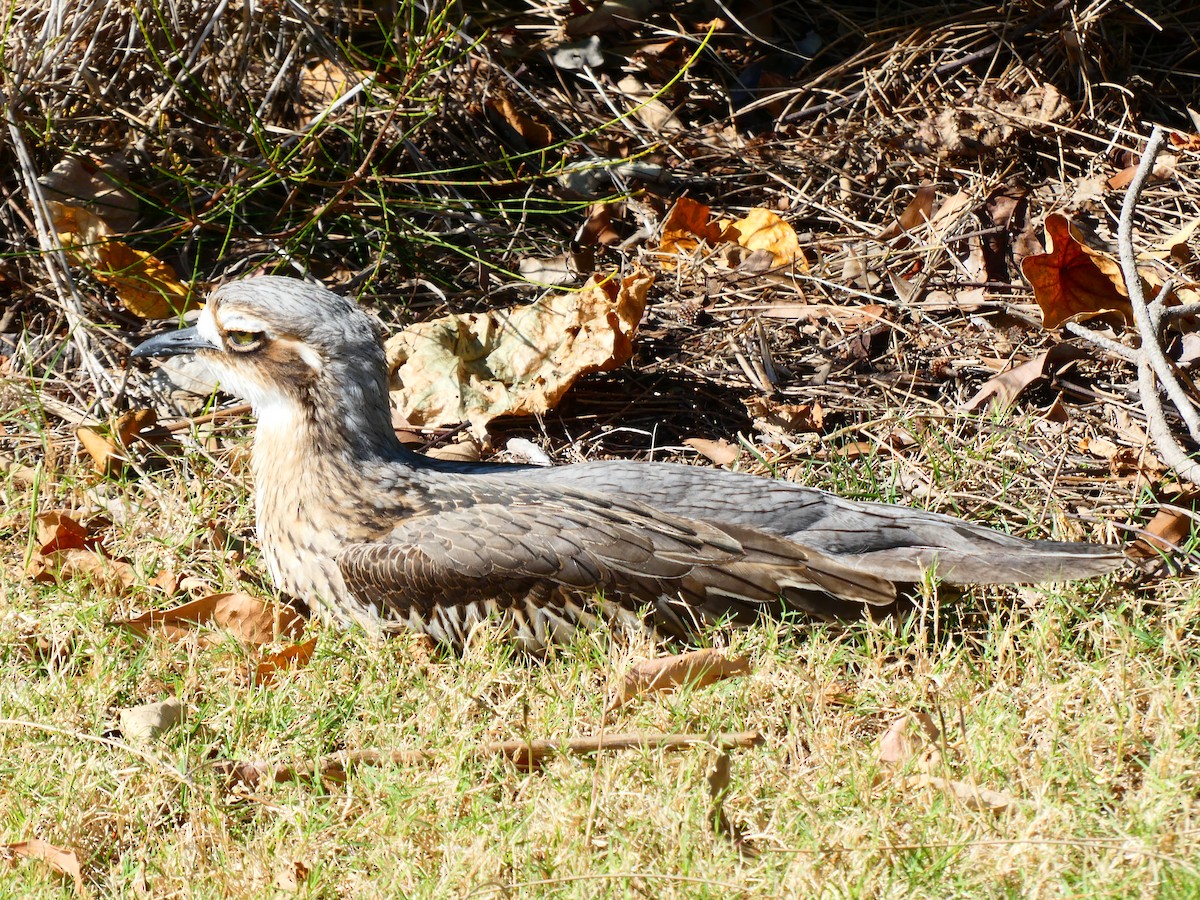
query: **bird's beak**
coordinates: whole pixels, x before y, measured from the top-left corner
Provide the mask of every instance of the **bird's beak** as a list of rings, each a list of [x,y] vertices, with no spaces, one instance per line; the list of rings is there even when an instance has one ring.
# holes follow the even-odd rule
[[[165,357],[188,353],[203,349],[216,350],[222,349],[199,333],[196,326],[158,335],[142,343],[132,351],[131,357]]]

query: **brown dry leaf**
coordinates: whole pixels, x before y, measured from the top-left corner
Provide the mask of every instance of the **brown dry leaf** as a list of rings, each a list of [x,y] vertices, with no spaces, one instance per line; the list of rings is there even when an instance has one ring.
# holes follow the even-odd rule
[[[1172,154],[1162,154],[1156,160],[1151,173],[1152,178],[1161,181],[1165,181],[1175,177],[1178,158]],[[1126,167],[1108,178],[1105,183],[1109,189],[1116,190],[1124,189],[1130,184],[1138,167],[1138,162]]]
[[[591,279],[581,290],[547,297],[527,306],[497,310],[490,313],[449,316],[411,327],[386,342],[390,373],[399,386],[392,394],[402,416],[411,424],[427,427],[469,422],[477,434],[493,419],[505,415],[535,415],[551,410],[580,376],[616,368],[631,357],[634,336],[645,308],[647,293],[655,277],[643,269],[623,278]]]
[[[114,288],[118,297],[127,310],[144,319],[158,319],[176,316],[199,304],[188,287],[179,281],[172,267],[148,253],[134,249],[113,237],[113,232],[104,221],[85,209],[49,201],[48,205],[55,229],[71,262],[89,271],[97,280]]]
[[[657,91],[646,86],[637,76],[630,74],[621,78],[616,85],[617,91],[625,96],[628,102],[634,105],[634,114],[642,124],[656,134],[682,132],[686,127],[666,103],[656,97]]]
[[[731,466],[736,462],[740,454],[740,448],[724,439],[713,440],[700,438],[690,438],[683,441],[684,444],[693,448],[713,462],[721,466]]]
[[[311,871],[310,867],[300,861],[293,861],[284,865],[276,874],[273,885],[278,889],[289,892],[299,891],[304,885],[308,878]]]
[[[798,265],[802,271],[808,271],[808,265],[793,227],[773,212],[763,208],[753,208],[745,217],[730,224],[723,237],[751,251],[765,250],[771,253],[776,267]]]
[[[90,580],[98,590],[105,594],[114,596],[123,594],[131,588],[137,578],[133,568],[128,562],[110,558],[97,551],[85,549],[70,549],[48,554],[33,554],[26,573],[34,580],[41,583],[58,583],[82,578]]]
[[[617,243],[621,240],[620,235],[612,226],[612,217],[613,203],[594,203],[589,206],[586,220],[577,237],[578,243],[583,246],[607,246]]]
[[[226,630],[245,644],[259,645],[271,642],[279,638],[296,639],[304,628],[304,618],[289,606],[272,604],[242,592],[231,592],[211,595],[167,610],[153,610],[132,619],[113,621],[114,625],[125,627],[143,636],[160,633],[168,640],[182,640],[197,634],[197,628],[210,627]],[[200,634],[199,643],[206,645],[213,642]]]
[[[824,409],[818,402],[798,404],[778,402],[764,396],[753,396],[742,401],[748,412],[755,420],[755,424],[772,431],[790,433],[819,433],[823,429],[824,419]]]
[[[117,233],[126,233],[134,228],[138,215],[138,200],[121,185],[123,167],[113,159],[102,161],[76,156],[68,156],[59,161],[50,172],[40,177],[39,181],[45,188],[48,199],[70,206],[82,207],[103,220]]]
[[[368,77],[368,72],[339,65],[327,59],[322,59],[301,68],[299,75],[300,94],[303,100],[303,112],[308,116],[314,116],[324,112],[352,87],[352,79],[357,83]]]
[[[1025,390],[1044,379],[1049,371],[1056,370],[1063,363],[1078,357],[1079,351],[1070,344],[1059,344],[1025,362],[1004,371],[988,380],[975,395],[960,408],[964,412],[978,411],[986,401],[990,401],[990,408],[997,410],[1008,410]]]
[[[1056,328],[1069,320],[1112,312],[1120,313],[1128,323],[1133,317],[1118,263],[1102,251],[1093,249],[1083,242],[1081,233],[1061,214],[1050,214],[1044,223],[1049,248],[1047,253],[1026,257],[1021,264],[1021,270],[1032,286],[1035,297],[1043,313],[1043,324],[1046,329]]]
[[[1175,499],[1173,505],[1161,507],[1139,537],[1129,545],[1128,552],[1134,557],[1140,559],[1158,558],[1162,553],[1169,556],[1178,552],[1177,548],[1182,547],[1190,537],[1196,521],[1195,514],[1185,507],[1194,508],[1200,494],[1189,494]]]
[[[76,893],[82,896],[86,894],[80,863],[77,854],[73,851],[60,848],[40,839],[30,840],[0,845],[2,849],[14,857],[10,862],[14,864],[17,858],[39,860],[49,865],[53,871],[70,877],[73,881]]]
[[[666,254],[689,255],[694,252],[702,241],[713,247],[722,242],[724,230],[718,223],[710,221],[710,207],[687,197],[680,197],[663,220],[659,251]]]
[[[438,459],[461,462],[478,462],[481,458],[481,449],[479,443],[469,438],[452,443],[440,445],[426,450],[424,455]]]
[[[271,682],[281,670],[305,667],[310,661],[315,650],[317,641],[315,637],[303,642],[290,645],[275,653],[270,654],[257,664],[251,678],[251,683],[255,685],[263,685]]]
[[[748,674],[751,670],[749,659],[743,656],[728,657],[722,652],[712,648],[678,655],[647,660],[637,663],[626,673],[620,690],[611,697],[606,712],[611,712],[638,696],[647,693],[671,689],[683,685],[701,688],[727,678]]]
[[[1177,149],[1184,151],[1191,151],[1200,150],[1200,134],[1185,134],[1178,132],[1171,132],[1169,138],[1171,145]]]
[[[487,101],[487,108],[519,137],[521,142],[530,149],[539,150],[544,149],[554,143],[553,133],[551,129],[519,111],[509,96],[501,94],[493,97]]]
[[[1014,804],[1016,799],[1000,792],[975,786],[962,781],[933,776],[925,774],[906,776],[901,782],[902,788],[907,791],[928,788],[947,794],[962,800],[969,810],[1000,812]]]
[[[112,434],[105,434],[99,429],[88,426],[81,426],[75,431],[78,439],[92,459],[97,472],[106,476],[120,473],[127,461],[125,450],[142,430],[152,427],[157,423],[156,413],[151,409],[136,409],[128,412],[119,417],[111,430]]]
[[[913,198],[895,222],[884,229],[876,236],[876,241],[885,242],[915,229],[924,222],[929,221],[932,214],[933,204],[936,197],[936,188],[931,185],[922,185],[917,191]]]
[[[52,511],[37,515],[36,520],[37,553],[47,555],[61,551],[73,549],[93,549],[100,540],[94,529],[84,526],[70,513],[63,511]]]
[[[927,713],[910,713],[898,717],[892,721],[880,740],[878,757],[881,762],[892,764],[902,764],[913,758],[920,752],[927,742],[936,742],[940,737],[940,730]]]

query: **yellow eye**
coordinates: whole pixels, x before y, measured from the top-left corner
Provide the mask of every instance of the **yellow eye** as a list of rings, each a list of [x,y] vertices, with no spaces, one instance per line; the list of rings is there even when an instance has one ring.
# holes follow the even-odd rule
[[[236,331],[229,331],[227,334],[228,341],[234,347],[245,349],[249,349],[260,342],[262,338],[262,332]]]

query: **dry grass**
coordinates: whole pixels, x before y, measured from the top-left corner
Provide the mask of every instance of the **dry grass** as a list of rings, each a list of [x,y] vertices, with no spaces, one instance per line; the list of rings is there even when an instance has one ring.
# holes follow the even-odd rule
[[[596,248],[601,269],[642,261],[661,270],[634,364],[583,384],[544,422],[501,422],[493,439],[535,435],[558,460],[620,455],[683,457],[682,437],[744,437],[742,466],[859,496],[918,503],[1033,535],[1119,540],[1178,488],[1141,455],[1129,370],[1092,354],[1023,396],[1012,411],[965,417],[959,408],[994,371],[987,361],[1027,357],[1054,343],[1014,265],[1045,213],[1062,210],[1109,230],[1120,198],[1102,180],[1125,166],[1151,121],[1194,131],[1183,111],[1195,102],[1197,12],[1174,4],[983,10],[977,4],[893,7],[775,4],[771,30],[701,29],[712,14],[676,4],[605,38],[605,79],[553,70],[543,57],[569,8],[466,4],[472,19],[401,9],[393,20],[339,6],[75,3],[56,24],[42,4],[7,5],[2,42],[9,126],[0,145],[0,466],[0,843],[36,837],[78,852],[88,890],[102,896],[724,896],[1200,896],[1199,594],[1190,573],[1157,581],[1129,575],[1066,587],[982,590],[929,606],[910,622],[768,625],[710,638],[754,660],[752,676],[635,702],[604,719],[608,682],[650,647],[618,647],[589,634],[544,662],[525,661],[485,636],[460,659],[439,656],[404,638],[382,644],[320,629],[314,661],[268,686],[248,687],[249,652],[232,640],[211,648],[135,638],[107,622],[175,602],[149,583],[162,570],[268,596],[239,452],[249,431],[244,420],[177,431],[186,451],[144,458],[125,477],[96,477],[73,437],[76,422],[156,400],[146,374],[122,368],[126,346],[146,330],[103,286],[42,252],[33,184],[65,154],[120,158],[141,214],[129,243],[168,259],[190,281],[307,270],[397,321],[512,302],[534,290],[509,275],[523,257],[561,253],[594,200],[609,199],[624,247]],[[812,268],[797,280],[736,272],[705,253],[665,271],[639,232],[685,193],[732,217],[755,205],[780,211],[799,232]],[[558,757],[536,774],[472,752],[483,741],[632,731],[709,733],[758,729],[763,745],[733,752],[715,827],[712,748]],[[26,578],[35,515],[55,508],[106,516],[105,551],[134,565],[130,589]],[[220,774],[219,761],[304,761],[356,749],[428,749],[431,765],[358,767],[345,785],[296,782],[236,789]],[[1194,218],[1200,186],[1196,154],[1180,153],[1172,178],[1151,187],[1137,223],[1147,244]],[[826,421],[816,433],[762,428],[741,401],[767,395],[750,377],[766,356],[781,374],[772,401],[821,403]],[[913,243],[871,241],[901,213],[922,182],[964,202],[944,226]],[[634,68],[687,127],[669,136],[630,116],[611,84],[641,46]],[[185,703],[185,723],[150,744],[130,747],[118,729],[118,710],[174,695]],[[941,735],[899,765],[880,760],[880,742],[897,716],[926,713]],[[564,167],[629,158],[663,168],[661,177],[600,178],[594,198],[564,188]],[[503,91],[554,133],[551,148],[531,151],[485,107]],[[60,896],[69,883],[27,860],[0,877],[0,896]],[[869,328],[835,314],[801,321],[768,315],[780,302],[883,307]],[[304,73],[326,62],[362,88],[335,108]],[[1050,83],[1070,108],[1050,121],[1007,105]],[[1006,808],[981,811],[921,775],[997,792]],[[783,52],[812,28],[825,43],[813,60]],[[995,196],[1016,190],[1025,197],[1011,221],[998,222]],[[1130,450],[1135,463],[1115,472],[1096,439]],[[962,266],[976,245],[990,254],[983,280]],[[1066,421],[1043,414],[1058,399]]]

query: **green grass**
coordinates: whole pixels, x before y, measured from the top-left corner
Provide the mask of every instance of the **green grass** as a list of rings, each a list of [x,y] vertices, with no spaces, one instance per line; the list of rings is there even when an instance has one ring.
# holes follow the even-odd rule
[[[248,653],[230,640],[207,649],[132,636],[106,623],[167,599],[141,586],[163,564],[205,576],[215,588],[237,587],[239,572],[258,570],[253,550],[243,562],[187,549],[194,523],[220,511],[238,532],[248,527],[243,486],[176,467],[156,476],[153,495],[177,498],[146,516],[147,491],[132,481],[115,494],[130,504],[128,524],[112,527],[109,552],[138,561],[139,581],[129,596],[104,595],[82,582],[38,586],[5,569],[0,635],[1,829],[7,840],[36,836],[79,852],[87,881],[101,895],[275,896],[275,879],[299,871],[304,895],[497,896],[507,893],[549,896],[1024,896],[1063,892],[1079,896],[1186,896],[1200,892],[1200,828],[1194,802],[1200,787],[1200,654],[1193,638],[1200,600],[1191,582],[1171,582],[1153,604],[1104,580],[1070,588],[975,592],[958,602],[992,612],[970,617],[970,628],[947,628],[956,611],[944,608],[938,628],[891,622],[809,627],[769,623],[717,637],[755,661],[751,676],[636,701],[604,721],[608,679],[654,648],[613,646],[604,634],[588,634],[539,663],[486,636],[459,658],[432,654],[406,637],[387,642],[320,629],[314,661],[265,687],[247,687]],[[712,748],[558,757],[534,775],[472,751],[486,740],[593,735],[601,731],[692,732],[759,730],[764,744],[733,752],[724,813],[758,855],[746,855],[714,828],[708,776],[718,756]],[[213,766],[219,760],[304,763],[336,751],[427,749],[431,765],[357,767],[346,784],[266,783],[239,792]],[[927,712],[943,731],[934,763],[879,761],[879,740],[893,718],[907,712]],[[184,701],[186,721],[148,745],[129,748],[116,728],[118,709],[171,696]],[[1001,812],[974,811],[947,793],[903,780],[921,772],[1003,792],[1013,803]],[[0,880],[0,896],[61,896],[67,882],[27,860]],[[87,489],[62,471],[38,502],[48,509]],[[11,519],[29,521],[30,492],[10,483],[4,489]],[[29,648],[38,635],[68,648],[49,658]],[[7,534],[10,546],[23,539],[19,525]]]

